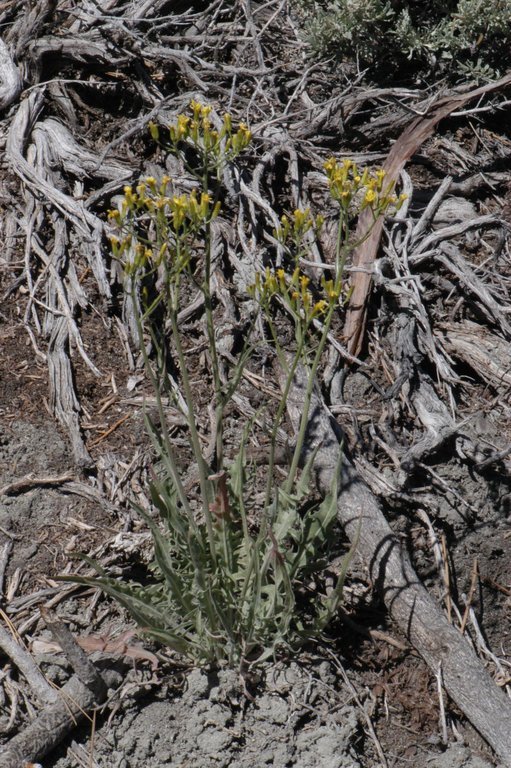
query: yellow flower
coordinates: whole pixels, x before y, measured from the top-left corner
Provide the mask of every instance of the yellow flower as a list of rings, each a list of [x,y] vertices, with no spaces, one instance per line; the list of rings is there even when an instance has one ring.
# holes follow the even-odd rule
[[[242,152],[242,150],[246,148],[250,142],[252,135],[245,123],[240,123],[237,131],[226,143],[226,150],[228,150],[231,157],[234,157]]]
[[[175,196],[169,200],[169,204],[172,214],[172,219],[174,230],[177,231],[181,229],[185,220],[188,207],[188,201],[185,195]]]
[[[127,209],[132,210],[136,205],[138,201],[137,196],[133,191],[131,185],[126,185],[124,188],[124,202]]]
[[[157,124],[152,121],[151,120],[148,124],[149,129],[151,136],[153,140],[158,141],[159,139],[159,129]]]
[[[202,219],[205,220],[208,218],[209,212],[209,207],[211,200],[211,196],[202,192],[200,205],[199,210],[199,214]]]
[[[404,202],[408,199],[408,195],[404,194],[406,193],[401,193],[395,203],[396,209],[397,210],[399,210],[402,206]]]
[[[319,300],[314,306],[312,310],[311,318],[315,317],[319,314],[325,314],[328,309],[329,305],[326,300]]]
[[[223,120],[224,132],[228,134],[231,134],[232,130],[232,119],[230,114],[229,113],[225,113],[223,117]]]
[[[333,171],[334,171],[337,165],[337,162],[334,157],[330,157],[324,162],[323,167],[326,173],[329,174]]]
[[[201,113],[202,105],[198,102],[195,100],[191,100],[189,106],[193,113],[194,118],[196,121],[199,117]]]
[[[322,286],[324,291],[327,298],[330,303],[337,300],[339,296],[340,289],[336,288],[333,279],[327,280],[326,281],[323,277],[322,281]]]
[[[174,134],[175,140],[179,141],[184,139],[188,136],[190,128],[190,117],[180,114],[177,119],[177,123]]]

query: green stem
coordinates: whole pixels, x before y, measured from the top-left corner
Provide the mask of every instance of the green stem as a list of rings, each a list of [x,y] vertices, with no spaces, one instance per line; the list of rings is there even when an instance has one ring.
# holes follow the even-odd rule
[[[188,410],[187,419],[193,451],[198,468],[199,480],[201,492],[203,511],[205,519],[211,555],[214,565],[216,561],[216,552],[212,520],[209,505],[212,500],[210,495],[209,468],[203,456],[195,420],[195,413],[192,392],[177,320],[177,303],[169,307],[169,312],[172,332],[181,373],[181,377],[184,395]],[[176,291],[176,286],[172,286]]]
[[[139,309],[137,293],[135,289],[135,277],[133,277],[130,292],[130,298],[132,302],[136,325],[139,343],[139,348],[142,354],[145,368],[155,395],[160,423],[161,434],[165,447],[165,455],[168,460],[166,463],[179,499],[189,518],[193,520],[193,516],[189,505],[187,496],[181,481],[173,451],[166,422],[166,416],[162,402],[159,382],[153,371],[145,346],[143,337],[144,329]]]
[[[268,465],[268,470],[264,510],[267,511],[270,505],[273,486],[273,474],[275,459],[276,438],[278,430],[282,420],[293,379],[303,352],[304,345],[302,340],[297,349],[294,355],[289,368],[284,354],[279,355],[280,362],[284,370],[288,367],[284,389],[278,407],[270,437],[270,451]],[[274,325],[270,321],[270,326]]]
[[[293,487],[297,470],[301,459],[305,438],[309,421],[309,412],[318,369],[330,329],[332,317],[336,307],[336,303],[332,303],[329,308],[324,322],[319,344],[315,353],[313,363],[308,376],[299,429],[290,469],[284,488],[289,494]],[[344,211],[341,207],[336,242],[335,267],[336,271],[335,278],[335,289],[340,290],[347,254],[347,243],[349,236],[349,224]],[[301,335],[302,340],[306,339],[308,325]],[[302,349],[304,345],[304,341],[302,341]]]
[[[160,422],[161,437],[163,441],[163,447],[159,452],[160,458],[164,461],[186,515],[189,526],[187,536],[188,550],[195,568],[196,576],[199,586],[204,595],[205,609],[212,632],[216,632],[217,621],[216,610],[213,596],[209,594],[208,575],[203,567],[202,560],[194,555],[196,543],[201,541],[201,536],[198,528],[179,474],[166,422],[166,414],[164,410],[160,389],[161,375],[165,376],[165,361],[161,362],[162,351],[153,333],[151,333],[157,354],[160,359],[160,373],[156,376],[150,363],[143,340],[143,322],[139,309],[136,288],[137,277],[133,275],[130,295],[133,305],[140,348],[144,361],[145,368],[155,394]],[[166,303],[171,315],[172,304],[170,295],[167,288],[166,295]],[[213,562],[215,559],[215,548],[211,549],[213,538],[208,536],[208,541],[212,554]],[[197,459],[201,468],[201,454]],[[145,317],[150,319],[150,315],[145,313]],[[181,362],[185,362],[181,356]]]
[[[291,492],[293,487],[297,470],[300,462],[307,429],[309,422],[309,412],[318,369],[327,339],[331,321],[335,305],[332,304],[327,314],[319,344],[314,357],[313,363],[308,375],[306,392],[305,392],[299,429],[292,460],[284,488],[287,493]]]
[[[213,310],[211,292],[211,248],[212,244],[211,227],[210,220],[206,225],[204,271],[204,279],[201,288],[204,297],[207,333],[211,358],[213,380],[215,396],[215,471],[220,472],[223,468],[223,424],[225,404],[222,391],[222,383],[220,375],[220,369],[214,329]],[[205,195],[209,193],[209,159],[207,150],[205,150],[203,159],[204,167],[202,181],[202,190]]]

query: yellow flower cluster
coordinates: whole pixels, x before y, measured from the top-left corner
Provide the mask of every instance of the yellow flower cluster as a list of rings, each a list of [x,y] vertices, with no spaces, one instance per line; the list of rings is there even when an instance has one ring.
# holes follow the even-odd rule
[[[200,184],[188,194],[175,194],[170,177],[164,175],[160,182],[150,175],[135,186],[127,185],[118,208],[108,212],[109,221],[117,231],[110,237],[113,256],[124,260],[125,269],[134,275],[138,269],[155,268],[163,264],[168,274],[178,275],[188,265],[198,232],[210,237],[209,225],[219,214],[222,205],[210,194],[209,174],[213,170],[219,179],[222,167],[247,147],[251,139],[251,133],[243,122],[234,130],[231,116],[226,113],[216,129],[212,119],[212,107],[194,100],[189,103],[189,114],[179,114],[175,122],[169,126],[167,137],[163,143],[165,149],[177,155]],[[156,123],[150,121],[149,130],[154,140],[160,141],[160,129]],[[192,146],[196,149],[194,160],[188,165],[189,153],[184,151],[186,146]]]
[[[280,221],[280,225],[274,234],[281,243],[285,244],[290,240],[296,244],[301,241],[309,230],[313,229],[318,232],[324,224],[324,217],[320,215],[314,217],[311,213],[308,207],[304,210],[300,209],[296,209],[290,217],[283,215]]]
[[[170,177],[164,176],[159,185],[153,177],[148,177],[137,185],[135,191],[131,185],[124,186],[124,196],[121,202],[120,209],[113,209],[108,212],[108,218],[119,227],[123,226],[131,214],[155,213],[160,212],[168,219],[174,232],[177,233],[184,228],[189,229],[196,229],[213,220],[220,212],[221,205],[218,201],[213,207],[211,195],[204,193],[198,194],[195,188],[190,194],[174,195],[167,194]]]
[[[340,161],[332,157],[325,162],[323,166],[327,176],[328,186],[332,197],[339,202],[342,208],[347,211],[355,198],[361,211],[369,207],[377,216],[383,213],[391,206],[395,206],[397,211],[406,198],[406,194],[397,197],[393,194],[394,182],[384,183],[386,172],[381,168],[371,172],[368,168],[361,170],[352,160],[346,159]]]
[[[120,237],[113,234],[109,237],[114,258],[124,259],[124,266],[127,272],[133,272],[150,264],[158,267],[164,258],[168,261],[171,250],[180,263],[174,265],[179,271],[187,262],[186,249],[179,245],[185,243],[188,237],[200,231],[218,216],[221,206],[220,202],[213,203],[211,195],[193,190],[188,194],[175,195],[169,194],[170,177],[164,176],[159,184],[153,177],[147,177],[134,188],[130,185],[124,186],[124,194],[119,208],[110,210],[107,215],[110,221],[118,230]],[[148,217],[155,225],[158,233],[153,247],[148,247],[146,238],[143,234],[145,225],[140,229],[140,225]]]
[[[301,272],[300,268],[296,267],[290,276],[281,267],[273,272],[268,266],[263,274],[257,272],[255,282],[249,289],[249,293],[260,302],[262,306],[268,306],[272,299],[277,296],[281,298],[295,316],[302,318],[307,324],[317,317],[326,313],[330,307],[339,297],[339,290],[336,289],[332,280],[322,280],[322,285],[326,298],[315,301],[309,289],[310,278]]]
[[[210,118],[212,107],[208,105],[203,105],[193,99],[189,106],[192,115],[179,114],[175,123],[168,127],[170,141],[175,150],[180,143],[189,141],[202,153],[206,153],[214,158],[219,163],[222,159],[231,160],[242,152],[251,141],[252,135],[246,124],[240,123],[236,131],[233,131],[231,115],[227,113],[223,117],[222,125],[219,131],[215,128]],[[149,128],[152,138],[158,142],[160,135],[159,126],[153,122],[149,122]]]
[[[323,276],[321,282],[325,295],[327,299],[328,303],[335,303],[339,299],[341,292],[341,285],[339,284],[336,286],[333,280],[326,280]]]
[[[186,224],[188,228],[195,229],[216,218],[220,210],[221,205],[218,201],[213,208],[211,207],[212,199],[208,193],[201,193],[199,198],[195,188],[190,194],[171,197],[166,204],[171,214],[173,228],[175,232],[179,232]]]

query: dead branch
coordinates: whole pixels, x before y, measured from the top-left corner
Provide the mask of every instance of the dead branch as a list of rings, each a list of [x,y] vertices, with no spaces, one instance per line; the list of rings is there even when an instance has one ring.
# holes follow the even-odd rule
[[[76,675],[80,680],[96,697],[99,701],[103,701],[107,695],[107,688],[103,679],[93,663],[90,660],[85,652],[73,636],[73,635],[65,624],[59,620],[55,613],[49,608],[41,607],[40,612],[44,622],[51,632],[54,639],[59,645],[74,670]]]
[[[63,687],[58,694],[58,701],[39,713],[34,721],[29,724],[26,728],[11,739],[3,749],[0,758],[0,768],[25,768],[27,762],[37,761],[53,750],[77,725],[87,714],[92,709],[103,702],[97,694],[86,686],[77,676],[73,676]]]
[[[12,495],[26,491],[38,486],[58,486],[76,479],[73,474],[67,473],[59,476],[35,476],[31,474],[0,487],[0,495]]]
[[[44,677],[34,661],[31,655],[15,638],[14,634],[9,633],[0,624],[0,646],[4,652],[12,661],[24,676],[39,699],[41,703],[48,705],[54,703],[58,698],[57,694]]]
[[[509,365],[504,364],[511,359],[511,344],[479,324],[469,320],[464,320],[461,322],[440,324],[439,329],[443,336],[448,352],[469,366],[485,381],[497,391],[504,393],[511,387],[511,371]]]

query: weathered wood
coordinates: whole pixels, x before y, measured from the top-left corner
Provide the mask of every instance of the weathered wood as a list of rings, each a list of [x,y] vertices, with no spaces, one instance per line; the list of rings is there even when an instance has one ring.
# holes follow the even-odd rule
[[[369,235],[355,251],[353,259],[354,266],[360,268],[352,277],[352,288],[343,335],[347,342],[349,352],[356,356],[360,353],[364,338],[368,298],[372,282],[373,265],[381,238],[383,222],[380,218],[373,226],[371,209],[367,209],[361,214],[357,227],[357,239],[362,239],[369,231]],[[409,159],[433,133],[437,124],[455,110],[460,108],[470,101],[493,91],[506,88],[511,85],[511,72],[507,74],[499,80],[468,92],[453,93],[436,101],[426,113],[413,120],[394,144],[383,166],[387,175],[387,183],[396,183],[402,170]]]
[[[421,583],[399,538],[392,530],[382,512],[379,502],[357,473],[349,458],[342,453],[338,494],[337,516],[350,540],[357,543],[357,552],[367,569],[375,590],[382,597],[389,612],[407,638],[424,659],[434,674],[440,673],[446,690],[451,698],[497,754],[504,765],[511,766],[511,702],[493,681],[463,635],[448,622],[441,609]],[[339,459],[341,455],[339,436],[334,429],[331,417],[318,394],[314,393],[308,420],[308,427],[303,458],[305,462],[315,450],[314,469],[319,489],[324,494],[329,492],[339,471]],[[297,373],[287,401],[288,414],[296,432],[303,410],[304,396],[307,380],[303,369]]]
[[[4,41],[0,38],[0,111],[11,105],[18,97],[21,91],[22,83],[21,75],[11,56],[8,48]]]
[[[76,640],[69,629],[50,608],[40,607],[40,613],[47,627],[51,632],[54,639],[61,648],[81,682],[95,695],[98,701],[106,700],[108,690],[104,680],[96,667]]]
[[[49,706],[38,715],[35,720],[9,741],[0,754],[0,768],[25,768],[27,762],[31,762],[41,759],[50,752],[68,735],[93,707],[102,703],[102,699],[95,691],[91,690],[74,675],[60,691],[59,701]]]
[[[511,386],[511,373],[509,369],[509,361],[511,357],[511,343],[477,323],[466,319],[461,322],[444,323],[439,326],[448,352],[471,367],[480,376],[499,392],[505,394]]]
[[[43,675],[30,654],[0,623],[0,647],[4,652],[14,663],[25,677],[41,702],[46,705],[54,703],[58,697],[55,691]]]
[[[458,248],[449,242],[442,242],[434,255],[434,260],[443,266],[447,272],[453,274],[477,306],[481,314],[489,325],[496,324],[507,337],[511,337],[511,326],[507,319],[507,307],[496,299],[491,289],[468,265],[466,261],[462,256]],[[413,264],[414,257],[410,260]]]

